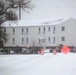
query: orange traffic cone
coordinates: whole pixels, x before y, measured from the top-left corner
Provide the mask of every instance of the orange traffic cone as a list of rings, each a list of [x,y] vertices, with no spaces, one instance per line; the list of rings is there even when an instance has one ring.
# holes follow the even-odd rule
[[[40,54],[40,51],[38,49],[38,54]]]
[[[53,55],[56,55],[56,48],[53,52]]]
[[[41,47],[41,55],[44,55],[44,51]]]

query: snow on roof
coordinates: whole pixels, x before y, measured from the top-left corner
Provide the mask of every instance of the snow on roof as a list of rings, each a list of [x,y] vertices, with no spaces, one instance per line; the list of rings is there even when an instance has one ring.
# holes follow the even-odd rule
[[[57,25],[69,19],[62,19],[52,20],[48,19],[46,20],[18,20],[17,22],[7,21],[1,25],[4,27],[12,27],[25,26],[37,26],[50,25]]]
[[[59,19],[57,20],[47,21],[41,24],[50,25],[55,25],[65,20],[63,19]]]

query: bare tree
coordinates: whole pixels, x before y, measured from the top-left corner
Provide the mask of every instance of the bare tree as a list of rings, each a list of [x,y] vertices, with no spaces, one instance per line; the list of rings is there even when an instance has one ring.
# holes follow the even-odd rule
[[[31,5],[31,0],[0,0],[0,42],[2,38],[3,39],[5,40],[6,36],[6,35],[7,34],[3,33],[2,29],[2,25],[1,27],[2,23],[4,23],[6,21],[13,21],[18,20],[18,14],[17,16],[16,11],[19,11],[19,19],[21,19],[21,9],[25,11],[26,12],[28,12],[28,9],[32,9],[33,7],[32,3]],[[5,36],[4,37],[4,35],[5,35]]]
[[[19,16],[20,18],[18,19],[21,19],[21,9],[25,11],[26,12],[28,12],[28,10],[33,8],[33,5],[31,4],[31,0],[0,0],[0,17],[3,21],[10,20],[17,20],[18,18],[16,13],[17,9],[19,12]],[[4,17],[4,18],[3,19],[3,17]]]
[[[32,44],[32,48],[33,54],[37,52],[36,50],[37,42],[35,39],[32,39],[31,44]]]
[[[37,41],[34,39],[33,38],[31,43],[33,48],[34,47],[37,45]]]

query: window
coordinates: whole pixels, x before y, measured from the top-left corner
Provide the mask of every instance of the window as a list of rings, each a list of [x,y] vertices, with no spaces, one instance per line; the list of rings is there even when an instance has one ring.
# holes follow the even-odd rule
[[[4,28],[4,32],[6,33],[6,28]]]
[[[65,37],[61,37],[61,41],[65,41]]]
[[[4,40],[4,44],[6,44],[6,40]]]
[[[53,27],[53,33],[55,33],[55,27]]]
[[[28,38],[26,38],[26,44],[28,44]]]
[[[28,28],[26,28],[26,34],[28,34]]]
[[[53,37],[53,43],[55,43],[55,37]]]
[[[13,44],[15,44],[15,38],[13,38]]]
[[[22,38],[22,45],[24,41],[24,38]]]
[[[50,31],[50,27],[48,27],[48,31]]]
[[[48,37],[48,41],[50,41],[50,37]]]
[[[43,34],[45,34],[45,26],[43,29]]]
[[[54,26],[53,31],[55,31],[55,27]]]
[[[14,34],[15,30],[13,27],[13,32]]]
[[[65,31],[65,27],[64,26],[60,28],[62,29],[60,30]]]
[[[40,35],[41,28],[40,30],[40,26],[38,32]]]
[[[54,36],[54,40],[55,42],[55,38]]]
[[[40,38],[39,40],[39,45],[40,43]]]
[[[13,34],[15,34],[15,28],[13,28]]]
[[[39,33],[40,31],[40,26],[39,28]]]
[[[28,28],[27,27],[26,32],[28,32]]]
[[[22,35],[24,31],[24,28],[22,28]]]
[[[43,30],[45,33],[45,26]]]

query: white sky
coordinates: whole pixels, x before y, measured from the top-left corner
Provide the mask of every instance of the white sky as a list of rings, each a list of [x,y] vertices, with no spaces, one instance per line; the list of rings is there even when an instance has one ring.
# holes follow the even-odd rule
[[[35,7],[32,11],[29,12],[31,13],[26,14],[28,13],[22,12],[22,19],[28,20],[31,19],[51,19],[64,18],[72,17],[76,18],[76,0],[32,0],[32,2]]]

